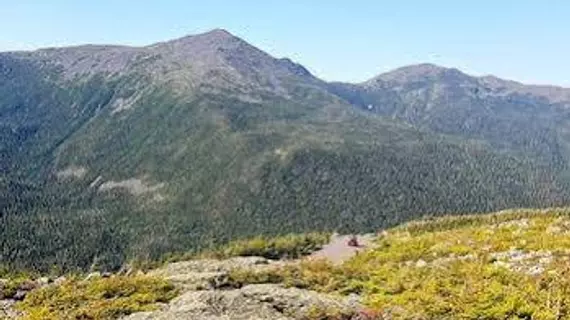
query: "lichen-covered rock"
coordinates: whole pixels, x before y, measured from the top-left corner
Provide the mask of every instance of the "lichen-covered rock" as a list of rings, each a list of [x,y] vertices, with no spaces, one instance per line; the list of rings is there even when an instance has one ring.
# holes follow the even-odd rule
[[[228,282],[228,273],[235,269],[243,269],[243,268],[259,270],[279,266],[282,262],[269,260],[261,257],[237,257],[224,260],[216,260],[212,259],[187,261],[168,264],[162,268],[150,272],[151,275],[162,277],[172,282],[186,290],[198,290],[222,288],[227,286]]]
[[[165,310],[134,314],[124,320],[178,320],[193,319],[216,320],[248,320],[253,319],[266,320],[288,320],[305,318],[317,310],[325,310],[348,318],[355,313],[354,307],[348,302],[322,294],[307,290],[292,288],[285,288],[279,285],[267,284],[245,286],[241,289],[231,290],[191,291],[184,294],[172,301]]]
[[[60,285],[66,281],[68,279],[64,276],[61,276],[57,278],[53,281],[54,286],[55,285]]]
[[[523,273],[530,275],[538,275],[544,272],[546,267],[553,261],[553,254],[549,251],[531,251],[527,252],[520,250],[513,249],[508,251],[494,253],[490,256],[495,260],[494,265],[506,268],[512,271]]]
[[[153,271],[151,272],[155,275],[169,276],[183,273],[196,272],[216,272],[229,271],[236,268],[241,268],[256,267],[262,265],[267,265],[271,263],[271,261],[262,257],[235,257],[224,260],[208,259],[198,260],[194,260],[171,263],[159,269]]]
[[[177,274],[165,277],[166,279],[187,290],[199,290],[214,289],[224,287],[227,282],[228,276],[227,272],[188,272],[186,273]]]
[[[13,309],[13,307],[16,301],[12,300],[0,300],[0,319],[16,319],[20,317],[21,315],[20,313]]]
[[[48,277],[41,277],[36,280],[36,283],[40,286],[44,286],[50,284],[52,281],[53,280]]]
[[[27,280],[22,282],[21,282],[18,287],[18,290],[25,291],[30,291],[35,289],[41,287],[41,285],[39,282],[32,280]]]

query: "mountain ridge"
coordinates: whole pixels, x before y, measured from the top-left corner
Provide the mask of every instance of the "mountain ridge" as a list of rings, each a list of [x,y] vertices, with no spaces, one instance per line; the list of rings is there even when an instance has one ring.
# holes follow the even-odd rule
[[[205,39],[209,41],[215,40],[220,41],[240,42],[246,44],[255,49],[262,51],[261,49],[256,48],[243,39],[222,28],[217,28],[197,34],[190,34],[169,40],[165,41],[160,41],[145,45],[130,45],[108,44],[81,44],[69,46],[60,46],[41,48],[30,50],[8,51],[0,52],[0,54],[26,54],[37,53],[45,51],[83,49],[150,49],[160,47],[166,45],[172,45],[176,43],[182,43],[199,39]],[[554,90],[570,90],[570,88],[557,85],[537,84],[521,82],[513,79],[503,78],[490,74],[475,76],[453,67],[447,67],[428,62],[407,65],[383,72],[367,80],[360,82],[350,82],[339,80],[323,81],[333,83],[343,83],[355,85],[361,85],[392,74],[407,71],[417,72],[417,70],[445,71],[450,71],[457,72],[470,77],[484,80],[490,83],[496,82],[507,83],[518,86],[523,85],[538,88],[551,88]],[[282,57],[281,60],[291,60],[286,57]]]

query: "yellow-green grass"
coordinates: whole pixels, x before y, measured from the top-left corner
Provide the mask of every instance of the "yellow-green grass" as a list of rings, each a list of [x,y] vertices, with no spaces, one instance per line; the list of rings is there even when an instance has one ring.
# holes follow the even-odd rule
[[[353,293],[360,295],[366,308],[394,319],[570,319],[570,215],[567,209],[517,210],[487,215],[448,217],[409,223],[390,230],[378,239],[373,248],[357,255],[340,266],[335,266],[323,261],[309,261],[260,274],[244,270],[232,272],[232,279],[241,284],[252,282],[281,282],[289,285],[342,295]],[[538,272],[531,273],[525,268],[514,268],[517,264],[540,267]],[[529,253],[540,253],[539,257],[547,257],[542,261],[530,255],[523,256]]]
[[[101,320],[116,319],[122,316],[141,311],[150,311],[157,308],[157,303],[165,303],[175,297],[177,292],[173,285],[164,280],[146,276],[116,276],[108,278],[99,278],[91,280],[81,280],[77,278],[69,279],[58,285],[53,285],[34,290],[27,295],[24,300],[15,307],[24,313],[23,320],[74,319],[84,319]]]

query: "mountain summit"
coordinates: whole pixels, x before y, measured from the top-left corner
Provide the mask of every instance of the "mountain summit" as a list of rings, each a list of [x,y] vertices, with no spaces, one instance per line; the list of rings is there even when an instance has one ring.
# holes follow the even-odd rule
[[[425,64],[420,64],[402,67],[395,70],[384,73],[366,82],[368,84],[372,84],[376,82],[381,82],[400,83],[400,84],[426,80],[431,79],[436,79],[444,77],[459,76],[468,76],[455,69],[442,67],[434,64],[424,63]]]
[[[545,98],[552,103],[566,103],[570,104],[570,89],[554,86],[527,85],[514,81],[501,79],[494,76],[485,76],[479,77],[471,76],[455,68],[449,68],[427,63],[402,67],[379,75],[363,83],[362,85],[369,88],[402,85],[414,85],[421,82],[425,84],[430,82],[448,86],[452,85],[465,87],[469,87],[478,91],[484,91],[496,93],[502,95],[519,94]]]
[[[0,257],[12,266],[46,270],[56,263],[66,269],[115,268],[132,259],[155,260],[169,253],[195,250],[245,236],[319,230],[372,231],[429,213],[434,215],[488,211],[510,207],[558,206],[570,203],[568,112],[565,89],[527,86],[493,79],[472,77],[457,70],[425,64],[398,69],[362,84],[328,83],[313,76],[304,67],[288,59],[277,59],[223,30],[217,30],[142,47],[88,45],[23,52],[0,53],[0,216]]]

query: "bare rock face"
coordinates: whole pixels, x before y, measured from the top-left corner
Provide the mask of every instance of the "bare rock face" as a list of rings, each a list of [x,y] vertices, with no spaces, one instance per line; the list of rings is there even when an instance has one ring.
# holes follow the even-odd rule
[[[349,304],[328,296],[306,290],[294,288],[284,288],[278,285],[268,284],[251,285],[235,290],[219,291],[191,291],[184,294],[173,301],[164,310],[152,312],[134,314],[123,319],[126,320],[172,320],[177,319],[182,320],[189,319],[222,320],[230,319],[241,320],[257,319],[262,320],[279,320],[302,319],[315,310],[336,310],[340,314],[345,314],[347,319],[353,312]]]

